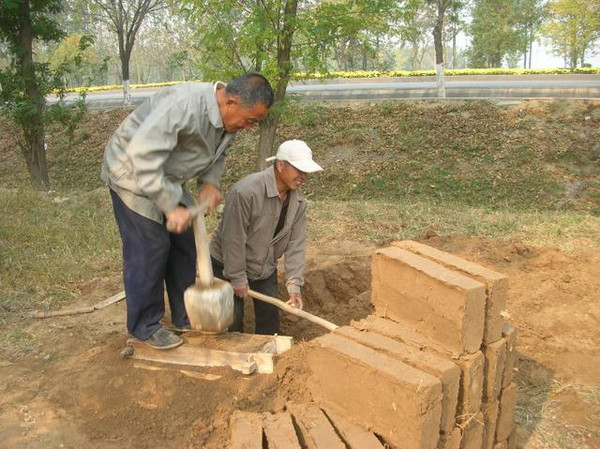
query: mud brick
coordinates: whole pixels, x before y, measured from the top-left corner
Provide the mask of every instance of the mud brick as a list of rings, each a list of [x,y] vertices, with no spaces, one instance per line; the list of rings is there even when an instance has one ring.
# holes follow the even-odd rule
[[[327,417],[319,407],[313,404],[309,404],[295,405],[289,404],[288,409],[292,414],[299,429],[301,434],[302,445],[308,449],[346,449],[346,447],[337,434]]]
[[[411,366],[434,376],[442,382],[442,409],[440,430],[444,432],[451,432],[454,426],[457,406],[461,370],[455,363],[436,355],[422,351],[417,348],[370,331],[361,331],[353,327],[345,326],[337,329],[336,333],[349,338],[376,350],[380,350],[393,357]]]
[[[372,433],[350,422],[339,414],[325,410],[326,414],[333,424],[337,431],[342,437],[348,449],[384,449],[384,447],[376,436]]]
[[[313,399],[324,408],[343,415],[351,422],[360,423],[368,429],[380,435],[393,447],[432,449],[437,446],[441,414],[442,390],[441,382],[431,375],[413,368],[402,362],[344,337],[331,333],[310,341],[307,356],[307,363],[312,372],[311,378],[308,383]]]
[[[495,440],[495,433],[497,421],[499,407],[499,403],[496,399],[496,401],[484,403],[482,405],[483,421],[484,425],[483,442],[482,449],[493,449]]]
[[[508,324],[506,324],[503,329],[503,337],[507,342],[507,350],[505,367],[503,375],[502,387],[505,388],[509,386],[513,380],[515,371],[517,358],[516,345],[518,333],[517,328]]]
[[[483,341],[484,344],[489,344],[499,340],[502,336],[502,331],[504,324],[504,320],[501,313],[506,307],[509,285],[509,281],[507,276],[475,263],[466,260],[460,257],[414,241],[406,240],[408,241],[393,242],[392,246],[399,247],[428,258],[454,270],[459,271],[481,282],[486,285],[486,292],[487,296],[485,308],[485,319]]]
[[[464,425],[461,444],[461,449],[482,449],[483,433],[484,428],[483,423],[483,416],[480,411],[478,414],[471,417]]]
[[[516,403],[516,384],[512,383],[507,388],[503,389],[501,394],[499,411],[496,429],[496,442],[502,442],[507,440],[514,428],[514,414]]]
[[[361,320],[351,322],[352,326],[360,330],[367,330],[372,331],[418,348],[423,351],[436,353],[447,358],[452,358],[452,352],[447,350],[441,346],[435,341],[423,335],[411,328],[408,324],[401,321],[395,321],[374,315],[370,315]]]
[[[462,430],[458,427],[454,427],[452,431],[448,433],[444,433],[440,434],[440,439],[438,445],[438,449],[460,449],[461,445],[462,435]]]
[[[273,414],[267,413],[263,414],[263,426],[269,449],[301,449],[292,420],[290,413],[285,412],[283,413]]]
[[[484,357],[482,351],[477,353],[456,358],[452,358],[452,363],[458,365],[461,371],[457,412],[457,422],[461,422],[470,416],[479,412],[482,400],[484,367]],[[352,326],[360,330],[366,330],[383,335],[417,348],[422,352],[434,354],[447,359],[451,359],[451,354],[438,345],[431,344],[431,340],[408,328],[405,323],[397,323],[391,320],[371,315],[364,319],[352,322]]]
[[[262,419],[261,415],[257,413],[242,412],[237,409],[233,414],[230,420],[231,434],[230,449],[262,449],[263,434]]]
[[[471,355],[462,357],[455,361],[461,369],[461,378],[457,414],[457,422],[462,423],[480,411],[482,400],[484,369],[484,357],[481,351]]]
[[[456,355],[478,352],[482,342],[484,326],[486,293],[485,285],[469,277],[444,267],[430,260],[399,248],[389,247],[375,252],[372,261],[372,287],[371,300],[375,307],[377,314],[410,323],[415,329],[438,342]]]
[[[485,358],[484,371],[483,401],[488,402],[492,402],[497,400],[500,394],[502,387],[503,377],[506,364],[507,350],[507,340],[503,338],[496,342],[484,347],[483,352]]]

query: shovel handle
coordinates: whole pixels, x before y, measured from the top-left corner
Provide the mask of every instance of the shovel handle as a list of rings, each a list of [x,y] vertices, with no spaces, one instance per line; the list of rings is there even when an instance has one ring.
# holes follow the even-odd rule
[[[276,298],[249,289],[248,294],[251,297],[271,304],[289,313],[308,320],[325,328],[331,331],[333,331],[339,327],[336,324],[297,308],[289,306],[284,302]]]
[[[212,266],[210,258],[210,252],[204,216],[204,212],[207,207],[207,202],[203,202],[197,207],[191,208],[190,212],[193,218],[193,226],[197,257],[196,262],[196,281],[203,287],[210,287],[213,282],[213,275]]]

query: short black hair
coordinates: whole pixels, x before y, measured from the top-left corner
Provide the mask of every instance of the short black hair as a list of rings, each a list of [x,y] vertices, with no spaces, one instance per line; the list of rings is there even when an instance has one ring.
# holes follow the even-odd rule
[[[258,102],[262,103],[269,109],[274,102],[274,92],[269,82],[263,75],[254,72],[250,72],[235,78],[226,84],[226,93],[230,96],[238,96],[241,104],[245,107],[253,108]]]

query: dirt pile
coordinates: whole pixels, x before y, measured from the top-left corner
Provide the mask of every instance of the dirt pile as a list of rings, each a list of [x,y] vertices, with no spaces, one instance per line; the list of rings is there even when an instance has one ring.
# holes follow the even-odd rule
[[[91,314],[37,321],[25,330],[32,335],[34,349],[29,355],[3,360],[0,366],[0,448],[40,448],[53,447],[76,448],[224,448],[229,442],[229,418],[235,410],[281,413],[287,403],[306,403],[312,399],[307,386],[306,342],[326,332],[313,324],[283,317],[283,333],[293,336],[297,343],[277,361],[274,374],[246,376],[227,368],[193,370],[138,363],[120,358],[119,353],[126,341],[124,304],[120,303]],[[590,448],[600,446],[598,395],[600,352],[595,342],[600,341],[600,305],[597,300],[600,289],[600,256],[597,251],[562,252],[556,249],[531,247],[516,241],[497,241],[481,238],[433,236],[425,243],[506,274],[510,280],[508,320],[520,329],[516,380],[519,401],[517,411],[519,447],[548,447],[551,440],[571,448]],[[371,247],[340,241],[332,245],[313,241],[308,256],[306,310],[341,325],[363,318],[372,313],[369,301]],[[112,277],[89,284],[80,305],[92,304],[121,290],[119,277]]]

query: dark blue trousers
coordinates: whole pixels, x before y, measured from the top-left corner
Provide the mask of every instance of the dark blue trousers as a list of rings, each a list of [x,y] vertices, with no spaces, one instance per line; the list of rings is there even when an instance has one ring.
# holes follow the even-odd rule
[[[195,283],[196,255],[195,243],[192,228],[181,234],[174,234],[167,231],[165,224],[161,224],[140,215],[128,208],[114,191],[110,190],[114,212],[122,240],[123,250],[123,271],[127,308],[127,326],[129,333],[141,340],[146,340],[161,326],[159,322],[165,315],[164,286],[166,286],[173,324],[177,327],[189,324],[184,304],[183,293],[191,285]]]
[[[280,331],[280,324],[279,309],[271,304],[255,299],[253,301],[255,316],[255,334],[270,335],[278,334]],[[253,290],[274,297],[278,297],[277,278],[277,270],[272,275],[265,279],[259,280],[249,281],[249,287]],[[244,310],[244,299],[234,296],[234,323],[227,329],[231,332],[243,332]],[[224,267],[222,263],[211,257],[214,276],[221,279],[227,280],[223,274]]]

